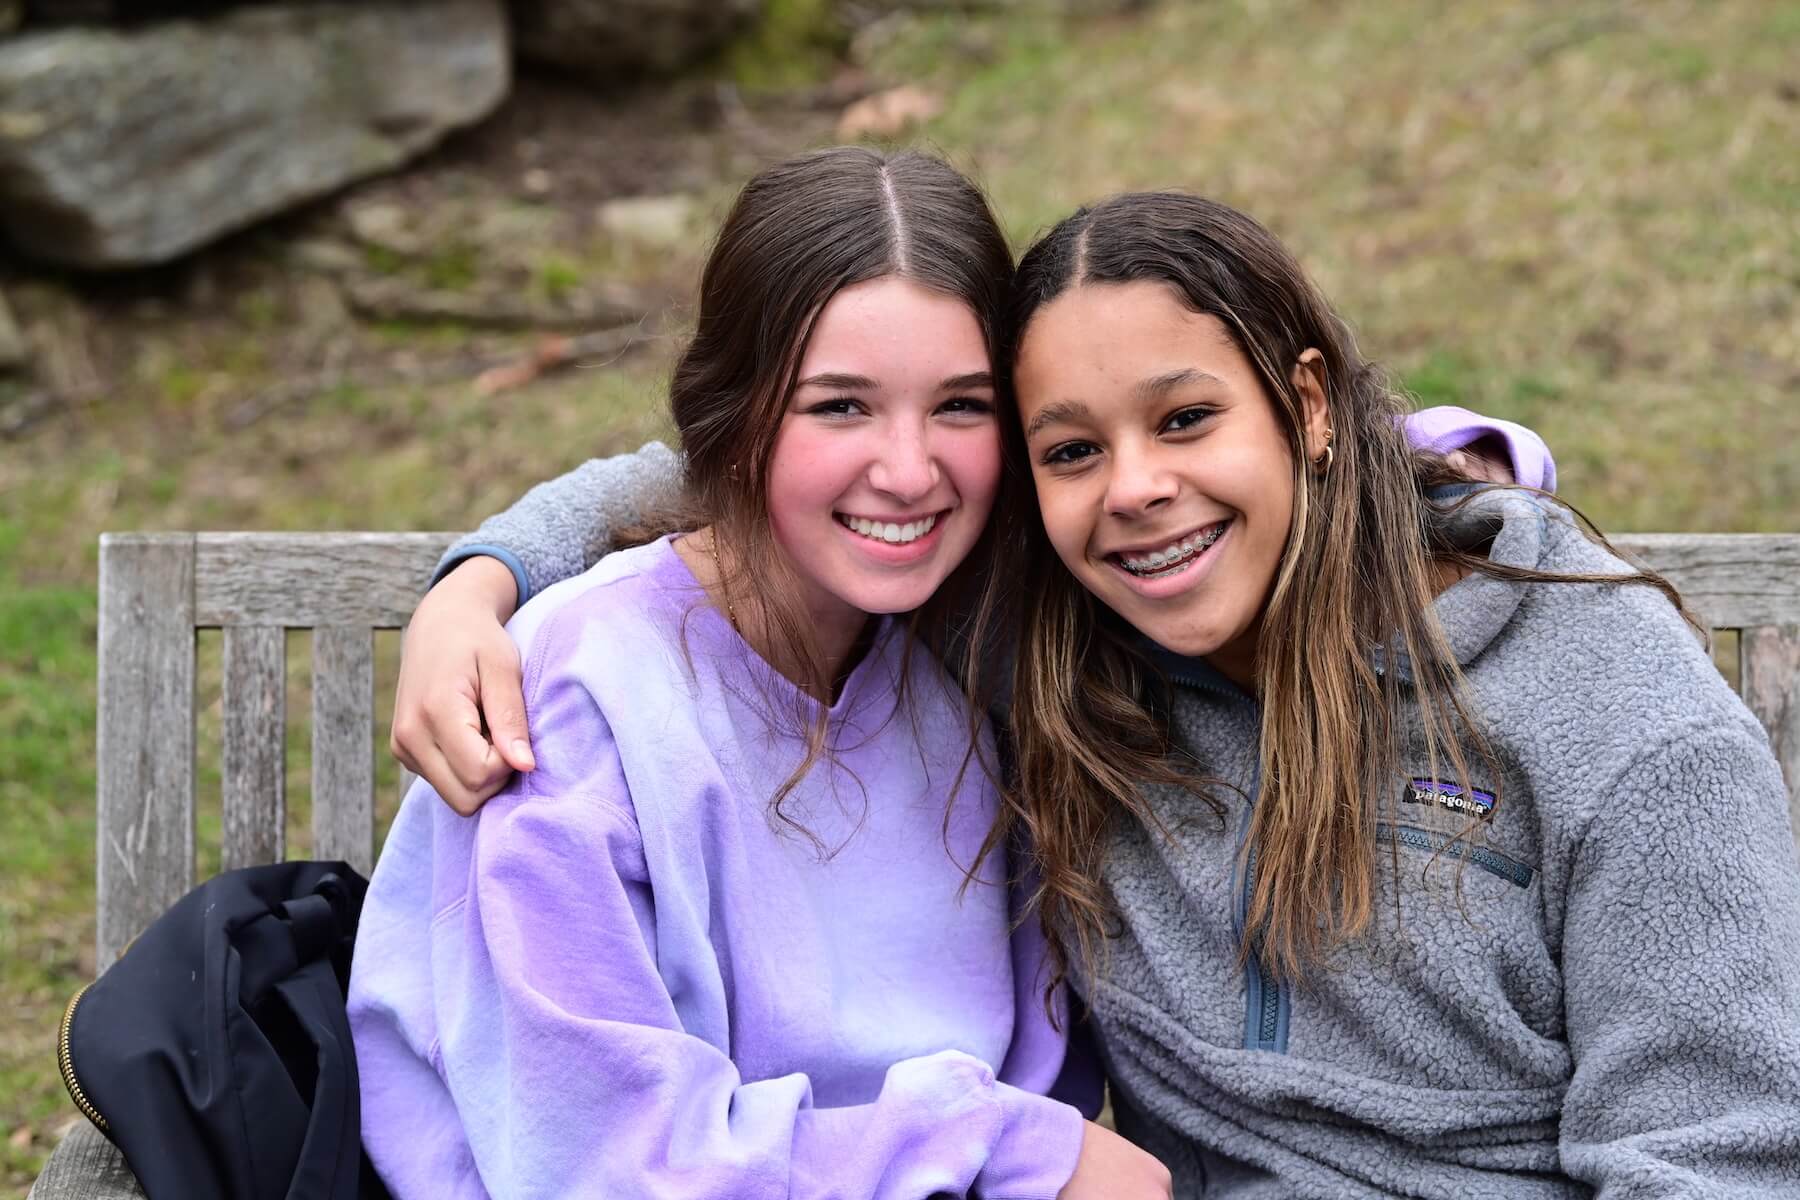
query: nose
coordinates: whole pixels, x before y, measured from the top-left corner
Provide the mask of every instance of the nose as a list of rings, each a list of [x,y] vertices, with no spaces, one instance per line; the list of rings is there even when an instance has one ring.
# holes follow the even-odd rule
[[[1152,449],[1124,445],[1115,447],[1104,499],[1108,514],[1122,519],[1134,519],[1152,514],[1175,500],[1179,486],[1175,473],[1162,467]]]
[[[924,429],[916,427],[895,430],[884,442],[869,472],[870,485],[904,504],[915,501],[927,495],[937,487],[941,477],[940,467]]]

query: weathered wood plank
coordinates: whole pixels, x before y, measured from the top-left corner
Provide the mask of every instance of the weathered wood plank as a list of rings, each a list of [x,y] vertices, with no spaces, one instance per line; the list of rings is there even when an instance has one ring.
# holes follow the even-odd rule
[[[373,862],[373,637],[368,627],[329,625],[314,630],[313,655],[313,812],[314,858],[344,860],[367,875]]]
[[[143,1200],[145,1194],[121,1152],[89,1122],[83,1120],[72,1126],[58,1145],[30,1190],[27,1200]]]
[[[1800,624],[1800,534],[1622,534],[1612,538],[1613,544],[1665,576],[1680,590],[1689,607],[1714,628],[1748,628],[1758,626]]]
[[[1795,829],[1800,837],[1800,624],[1747,629],[1741,634],[1740,651],[1741,684],[1744,701],[1766,728],[1785,777]]]
[[[282,861],[285,851],[285,630],[278,626],[227,626],[223,633],[223,717],[222,778],[223,805],[222,870]]]
[[[195,535],[198,570],[195,603],[197,623],[205,627],[248,624],[311,628],[333,625],[396,629],[405,623],[423,593],[439,557],[457,535],[448,533],[204,533]]]
[[[399,628],[421,595],[437,560],[457,535],[449,533],[203,533],[195,536],[200,570],[195,611],[202,627],[246,623],[311,627],[328,624]],[[1800,534],[1619,534],[1613,543],[1670,577],[1712,625],[1731,628],[1800,623]]]
[[[191,887],[194,869],[194,547],[192,534],[105,534],[100,544],[97,735],[97,963],[103,971],[137,933]]]

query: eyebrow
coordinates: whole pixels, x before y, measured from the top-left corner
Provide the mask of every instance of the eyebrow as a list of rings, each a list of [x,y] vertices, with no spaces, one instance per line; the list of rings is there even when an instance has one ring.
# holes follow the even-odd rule
[[[1024,435],[1028,441],[1047,425],[1065,421],[1073,421],[1091,417],[1091,411],[1084,402],[1071,400],[1054,402],[1046,406],[1037,413],[1028,424]]]
[[[996,385],[991,372],[982,371],[962,374],[948,377],[939,384],[939,391],[951,391],[986,388],[991,389]]]
[[[878,387],[877,381],[866,376],[844,373],[826,373],[808,377],[799,381],[797,387],[814,387],[850,391],[873,390]]]
[[[1142,381],[1133,390],[1140,399],[1148,400],[1160,398],[1177,389],[1193,384],[1205,383],[1224,387],[1224,381],[1213,375],[1195,368],[1180,368]]]

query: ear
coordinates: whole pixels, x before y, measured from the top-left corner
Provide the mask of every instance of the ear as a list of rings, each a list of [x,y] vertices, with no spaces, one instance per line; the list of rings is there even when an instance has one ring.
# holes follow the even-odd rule
[[[1322,457],[1331,441],[1330,430],[1331,425],[1324,358],[1317,348],[1308,348],[1297,358],[1291,377],[1291,384],[1300,398],[1307,460],[1312,463]]]

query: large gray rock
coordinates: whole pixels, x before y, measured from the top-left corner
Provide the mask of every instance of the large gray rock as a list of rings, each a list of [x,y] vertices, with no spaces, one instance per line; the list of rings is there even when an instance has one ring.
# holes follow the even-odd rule
[[[620,77],[672,71],[719,46],[753,20],[763,8],[762,0],[512,0],[517,45],[521,57],[604,83]]]
[[[161,263],[247,224],[404,162],[497,106],[509,86],[508,36],[502,0],[363,0],[359,3],[245,8],[205,23],[180,21],[125,30],[67,29],[25,34],[0,43],[0,225],[20,250],[42,260],[91,269]]]

